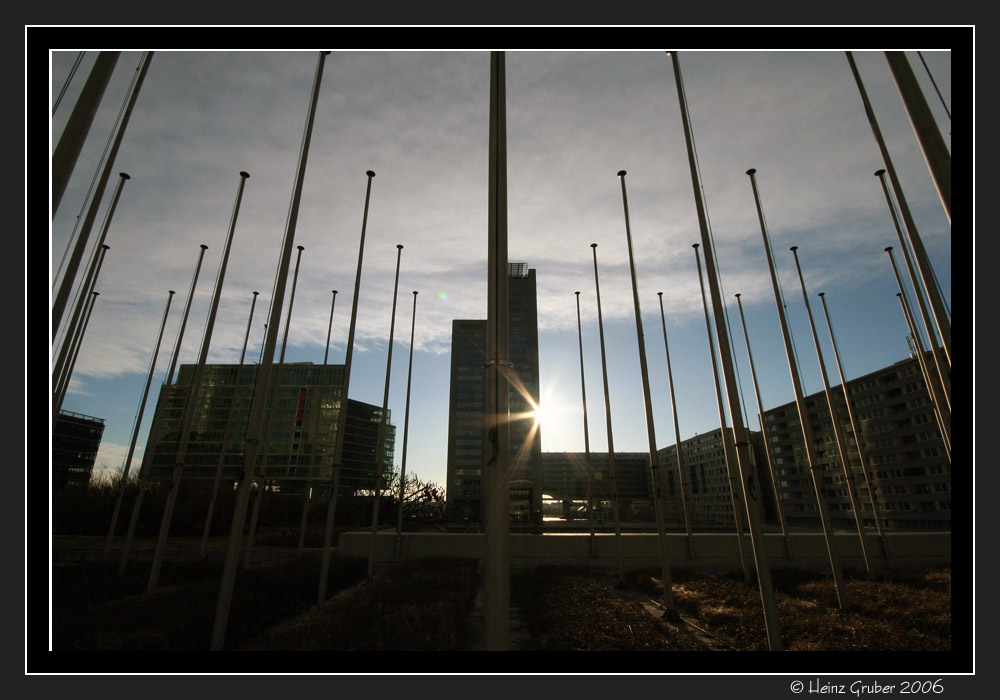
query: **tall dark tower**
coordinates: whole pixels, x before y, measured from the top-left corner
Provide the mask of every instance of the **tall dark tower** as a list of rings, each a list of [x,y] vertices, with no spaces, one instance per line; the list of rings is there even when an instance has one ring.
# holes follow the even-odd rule
[[[510,513],[512,526],[528,529],[540,527],[542,514],[540,430],[532,414],[539,401],[537,306],[535,270],[527,268],[527,263],[508,263],[509,357],[513,367],[509,400],[510,424]],[[483,487],[483,468],[486,458],[484,365],[486,361],[486,320],[454,320],[452,334],[447,477],[447,500],[456,519],[474,524],[482,522],[481,503]]]

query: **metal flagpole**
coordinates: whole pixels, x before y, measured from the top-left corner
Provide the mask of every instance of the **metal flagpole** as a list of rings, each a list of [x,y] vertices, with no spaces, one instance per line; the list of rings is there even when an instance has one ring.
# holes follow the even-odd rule
[[[179,441],[177,447],[170,492],[168,494],[153,561],[147,592],[151,592],[156,588],[177,496],[180,486],[188,446],[191,436],[195,413],[198,409],[197,402],[212,337],[237,221],[246,180],[250,177],[247,172],[241,171],[236,197],[213,295],[207,319],[198,361],[185,404]]]
[[[733,357],[725,319],[725,307],[722,301],[714,251],[712,247],[706,206],[704,201],[682,79],[676,52],[671,53],[693,188],[702,242],[705,248],[706,271],[710,289],[720,356],[733,429],[732,437],[723,433],[724,444],[729,441],[733,441],[743,487],[749,483],[752,476],[749,449],[750,443],[740,409],[739,390],[733,366]],[[750,533],[770,650],[783,650],[777,617],[769,567],[762,540],[759,507],[756,501],[747,496],[745,502]]]
[[[86,51],[80,51],[77,56],[63,85],[58,95],[54,101],[51,114],[53,117],[57,110],[66,91],[77,71]]]
[[[904,52],[898,51],[884,51],[884,55],[888,64],[913,130],[917,138],[949,222],[951,222],[951,157]]]
[[[150,364],[150,368],[136,415],[133,431],[128,451],[123,466],[116,500],[103,553],[103,560],[109,559],[113,539],[121,506],[126,489],[132,459],[137,441],[150,388],[168,314],[175,291],[170,290]]]
[[[410,398],[414,344],[415,320],[416,304],[418,291],[413,290],[413,308],[411,322],[411,330],[407,386],[404,420],[403,446],[402,451],[398,507],[397,512],[397,524],[394,557],[398,559],[402,553],[402,531],[405,488],[407,449]]]
[[[851,52],[847,51],[846,55],[860,92],[866,113],[885,165],[885,169],[890,179],[916,263],[924,290],[930,303],[949,365],[951,361],[951,325],[930,262],[911,214],[887,149]]]
[[[63,358],[63,362],[54,378],[53,419],[59,414],[70,382],[76,358],[86,330],[87,323],[75,318],[71,328],[72,334],[65,339],[64,349],[68,350],[68,358]],[[83,291],[88,295],[93,292],[107,251],[110,246],[102,245],[96,256],[91,272],[93,273],[88,279],[87,284]],[[81,301],[90,302],[83,306],[92,306],[93,300],[88,297],[83,297]],[[87,318],[87,314],[83,307],[78,307],[82,318]]]
[[[871,477],[863,444],[863,436],[855,417],[837,344],[825,299],[825,292],[818,293],[821,300],[842,385],[842,389],[852,430],[854,434],[860,464],[870,499],[876,528],[878,535],[883,557],[887,559],[887,552],[876,493],[875,485]]]
[[[678,477],[684,522],[688,545],[688,553],[690,558],[694,557],[691,520],[689,510],[686,479],[683,469],[683,462],[676,399],[673,381],[662,296],[663,292],[658,292],[665,347],[669,389],[670,391],[673,422],[675,438],[675,445]]]
[[[916,347],[927,390],[934,404],[940,431],[949,453],[949,460],[951,445],[951,413],[946,407],[938,387],[932,380],[930,369],[911,309],[905,295],[903,284],[890,246],[885,249],[889,256],[900,293],[900,298],[909,331],[913,337]]]
[[[710,355],[712,363],[712,371],[720,424],[720,431],[729,482],[735,527],[745,582],[750,585],[753,579],[752,570],[746,549],[743,525],[744,504],[746,497],[743,488],[743,483],[737,475],[737,470],[734,466],[736,462],[731,441],[728,437],[729,429],[727,424],[719,377],[718,365],[708,303],[705,292],[698,243],[692,245],[696,254],[696,260],[703,304]]]
[[[319,459],[318,449],[310,459],[307,482],[303,497],[303,503],[297,552],[298,557],[303,553],[306,529],[313,486],[314,462]],[[320,416],[322,412],[325,392],[327,388],[324,369],[323,380],[320,384],[318,391],[311,423],[311,432],[315,437],[317,448],[319,444],[318,437],[318,425]],[[332,298],[324,356],[323,367],[327,367],[330,340],[337,290],[332,290]]]
[[[52,337],[54,338],[60,324],[82,255],[87,246],[90,233],[96,215],[119,148],[142,83],[154,53],[147,51],[120,122],[114,141],[109,149],[105,164],[95,189],[90,206],[84,220],[57,294],[53,303],[52,316]]]
[[[250,524],[248,530],[248,537],[244,560],[244,568],[249,567],[254,543],[259,513],[268,484],[267,473],[267,467],[274,424],[278,412],[279,398],[282,388],[283,370],[296,288],[302,252],[305,246],[298,245],[297,254],[282,340],[282,345],[271,389],[271,399],[266,426],[264,442],[260,450],[261,458],[261,466]]]
[[[608,377],[599,283],[596,251],[597,243],[591,243],[594,261],[594,270],[602,364],[602,370],[604,386],[604,395],[608,450],[609,468],[609,473],[611,484],[611,495],[616,551],[620,588],[625,586],[623,562],[621,547],[621,532],[617,488],[615,454],[614,448]]]
[[[385,439],[390,382],[395,320],[401,252],[404,246],[397,243],[397,258],[390,326],[386,366],[386,373],[383,404],[376,447],[376,460],[374,496],[367,576],[370,580],[374,572],[375,548],[379,518],[379,508],[383,475],[385,451]]]
[[[885,178],[885,170],[878,170],[875,174],[880,180],[901,248],[911,284],[913,287],[924,328],[929,341],[935,368],[943,391],[943,396],[949,412],[951,411],[951,389],[950,374],[951,366],[950,357],[943,353],[934,331],[924,297],[920,292],[917,274],[906,246],[900,225]]]
[[[68,324],[60,353],[55,365],[54,377],[61,377],[64,367],[65,357],[73,351],[71,340],[74,336],[81,316],[83,307],[89,303],[88,296],[96,283],[96,270],[98,257],[102,256],[101,250],[104,245],[109,227],[124,185],[130,176],[123,172],[120,176],[120,180],[106,213],[101,232],[93,253],[87,276],[80,289],[79,297],[74,307],[74,311]]]
[[[206,517],[202,540],[199,555],[203,560],[207,554],[207,548],[214,512],[223,472],[226,450],[229,440],[229,433],[239,395],[240,384],[242,377],[246,351],[256,302],[259,292],[253,291],[252,302],[239,363],[234,381],[233,392],[227,419],[215,475],[213,481],[213,489]]]
[[[823,490],[823,478],[822,469],[817,462],[813,432],[805,402],[798,368],[791,342],[791,338],[778,279],[775,271],[773,258],[755,176],[756,170],[752,168],[745,172],[750,177],[776,304],[799,420],[803,435],[803,445],[812,479],[817,501],[817,507],[825,537],[832,574],[837,592],[839,605],[842,610],[848,609],[847,593],[828,509]]]
[[[68,387],[69,381],[76,363],[82,343],[82,337],[87,325],[88,325],[93,308],[96,303],[96,299],[99,293],[93,290],[90,299],[90,303],[86,311],[83,324],[80,335],[80,342],[76,343],[75,349],[69,361],[69,365],[67,371],[66,385],[63,390],[64,393]]]
[[[487,651],[509,650],[510,629],[509,472],[509,372],[511,365],[509,358],[507,212],[507,183],[505,53],[494,51],[491,55],[490,70],[488,188],[488,296],[486,358],[484,373],[486,404],[485,430],[489,453],[483,472],[484,554],[483,558],[485,643]]]
[[[152,468],[152,460],[160,430],[160,422],[165,420],[168,397],[182,343],[187,321],[207,244],[201,244],[198,259],[176,339],[168,372],[159,394],[153,422],[147,440],[140,469],[137,497],[133,503],[129,526],[127,530],[118,571],[119,575],[124,574],[144,495]]]
[[[862,511],[857,499],[855,481],[841,428],[841,420],[838,414],[830,385],[820,344],[809,302],[797,253],[798,246],[791,246],[791,250],[794,258],[816,352],[830,418],[846,482],[846,486],[858,532],[864,564],[870,578],[874,580],[874,568],[869,550],[865,525]]]
[[[60,203],[109,81],[120,55],[121,51],[100,51],[97,56],[52,156],[52,216],[54,217]],[[53,108],[53,115],[59,101]]]
[[[663,515],[662,472],[656,442],[642,324],[630,228],[625,180],[626,171],[622,170],[617,173],[621,184],[625,221],[626,235],[630,266],[640,365],[650,459],[651,480],[653,487],[654,512],[656,517],[658,541],[660,552],[661,572],[663,578],[665,617],[670,620],[677,620],[678,614],[673,599],[672,582],[668,560],[665,528]]]
[[[82,343],[82,338],[86,328],[89,323],[91,313],[96,302],[96,297],[100,295],[97,291],[91,292],[90,302],[85,312],[83,324],[79,336],[79,341],[75,345],[74,351],[72,355],[69,359],[65,384],[62,390],[63,396],[68,388],[70,378],[76,363]],[[60,406],[62,402],[62,397],[60,397]]]
[[[341,465],[347,420],[348,404],[348,394],[355,335],[366,229],[372,181],[375,174],[371,169],[365,172],[368,177],[359,247],[358,260],[345,360],[343,378],[339,401],[337,431],[335,435],[335,447],[332,466],[332,482],[326,517],[317,604],[321,605],[326,599],[327,593],[329,568],[339,486]]]
[[[916,333],[912,316],[910,310],[903,294],[897,293],[897,297],[899,298],[907,327],[914,342],[919,365],[926,384],[930,384],[930,377],[925,358],[922,343]],[[944,428],[945,424],[937,405],[938,404],[934,404],[935,416],[941,436],[943,446],[950,462],[951,459],[951,451],[950,440]]]
[[[329,51],[320,51],[304,131],[278,268],[269,318],[269,325],[258,373],[254,396],[265,397],[270,378],[287,274],[290,262],[309,148],[325,58]],[[263,420],[264,400],[254,401],[248,423],[244,461],[244,470],[241,476],[221,581],[220,590],[210,647],[214,651],[223,649],[245,518],[253,472],[258,456],[259,436]]]
[[[780,490],[772,454],[768,429],[763,418],[763,410],[761,398],[744,315],[741,300],[741,293],[734,294],[737,299],[744,336],[747,347],[749,362],[758,411],[758,417],[765,444],[765,450],[775,499],[776,509],[780,524],[787,558],[791,558],[791,552],[786,520],[782,506],[782,494]]]
[[[580,353],[581,385],[583,413],[583,421],[585,452],[585,462],[587,482],[587,510],[590,533],[590,557],[596,557],[596,541],[594,516],[593,479],[590,449],[587,410],[583,353],[582,330],[580,308],[580,291],[575,291],[578,321],[578,333]]]

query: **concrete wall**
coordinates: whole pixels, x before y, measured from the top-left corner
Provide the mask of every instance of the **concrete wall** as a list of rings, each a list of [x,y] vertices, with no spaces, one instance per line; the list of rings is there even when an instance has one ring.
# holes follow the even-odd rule
[[[613,532],[596,534],[592,544],[588,534],[552,534],[540,535],[512,533],[510,537],[510,563],[512,568],[530,568],[551,564],[567,564],[592,568],[617,569],[618,550]],[[484,536],[480,533],[404,533],[397,547],[395,532],[384,532],[377,535],[375,551],[376,565],[386,566],[398,561],[438,556],[483,558]],[[951,562],[951,533],[888,533],[885,538],[885,557],[876,535],[869,535],[869,550],[876,566],[898,567],[949,566]],[[684,534],[666,535],[668,563],[673,567],[724,572],[740,568],[740,555],[736,533],[692,534],[690,543]],[[820,533],[790,533],[787,545],[780,534],[767,533],[764,538],[770,568],[803,568],[821,571],[829,569],[829,556],[824,535]],[[656,533],[623,533],[620,538],[622,564],[625,570],[660,566],[658,540]],[[843,568],[864,565],[857,533],[835,533],[835,545]],[[371,532],[350,532],[340,534],[338,553],[368,558]],[[749,535],[744,535],[747,550],[752,562],[753,556]]]

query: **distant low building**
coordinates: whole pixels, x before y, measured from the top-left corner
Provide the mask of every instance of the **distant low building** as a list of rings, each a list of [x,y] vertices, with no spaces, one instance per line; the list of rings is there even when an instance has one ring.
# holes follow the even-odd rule
[[[60,411],[53,427],[52,444],[52,491],[57,492],[86,488],[89,484],[104,430],[104,419],[66,411]]]
[[[848,382],[848,396],[858,423],[884,530],[951,530],[951,464],[938,429],[934,407],[916,358],[912,357]],[[765,411],[764,418],[774,459],[782,505],[789,526],[820,527],[814,486],[805,451],[796,403],[791,403]],[[815,452],[823,473],[823,491],[834,528],[854,530],[856,526],[825,393],[820,392],[804,397],[814,435]],[[841,385],[832,388],[835,409],[846,444],[847,454],[865,526],[875,528],[870,494],[862,472],[856,437],[852,430]]]

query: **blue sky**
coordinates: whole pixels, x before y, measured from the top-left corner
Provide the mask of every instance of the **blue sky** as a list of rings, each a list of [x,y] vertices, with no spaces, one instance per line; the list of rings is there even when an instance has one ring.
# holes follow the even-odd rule
[[[674,443],[658,292],[663,293],[682,440],[719,426],[693,243],[700,237],[672,67],[663,50],[644,51],[506,52],[509,258],[537,269],[543,450],[584,449],[575,294],[580,290],[591,449],[607,449],[591,243],[597,243],[616,449],[648,450],[620,183],[615,173],[624,168],[658,446]],[[407,471],[440,483],[445,481],[451,320],[486,317],[489,51],[333,52],[326,60],[295,240],[304,247],[285,360],[322,363],[332,289],[338,290],[329,361],[344,359],[368,170],[374,169],[350,398],[382,404],[397,244],[403,244],[389,402],[401,447],[413,289],[418,293]],[[63,409],[105,418],[106,430],[96,466],[121,469],[168,293],[176,290],[133,465],[138,466],[159,384],[163,382],[201,243],[208,246],[179,361],[196,362],[241,171],[249,171],[208,361],[238,362],[253,290],[260,291],[247,356],[259,356],[318,52],[156,52],[114,167],[130,175],[109,230],[97,302]],[[857,377],[907,357],[906,330],[885,246],[900,248],[875,170],[884,167],[844,51],[688,51],[678,53],[750,427],[757,428],[753,391],[734,293],[741,295],[765,409],[794,400],[747,168],[755,169],[806,392],[823,389],[790,245],[796,245],[831,382],[840,383],[817,292],[825,292],[847,378]],[[858,51],[854,55],[916,223],[949,304],[951,296],[951,230],[882,53]],[[124,51],[51,228],[50,260],[55,277],[140,52]],[[97,53],[89,50],[51,123],[54,145]],[[950,122],[914,49],[906,52],[950,149]],[[921,50],[950,110],[951,54]],[[51,94],[59,94],[79,49],[52,52]]]

